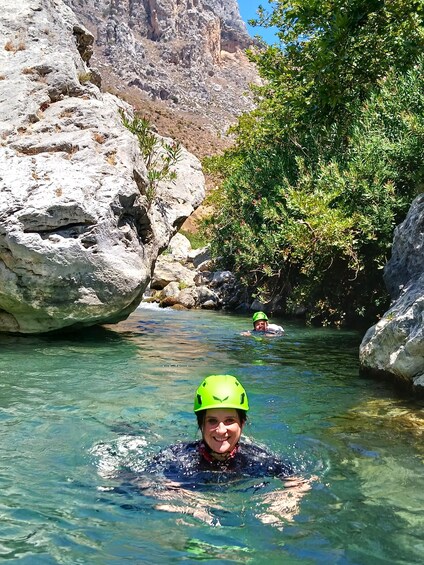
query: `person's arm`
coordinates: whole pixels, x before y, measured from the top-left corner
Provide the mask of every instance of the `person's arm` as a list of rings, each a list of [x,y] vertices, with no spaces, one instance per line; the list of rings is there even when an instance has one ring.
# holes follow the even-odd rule
[[[156,492],[156,497],[161,499],[155,505],[155,509],[172,513],[176,513],[193,517],[209,525],[216,525],[216,520],[210,510],[221,510],[224,508],[199,492],[187,490],[178,483],[170,481],[164,484],[164,488]]]
[[[287,521],[293,521],[295,516],[299,513],[300,507],[300,502],[303,497],[311,488],[311,484],[312,480],[303,479],[302,477],[291,477],[284,480],[284,489],[278,489],[267,493],[261,497],[261,503],[266,507],[256,516],[260,521],[266,524],[270,524],[282,528]]]
[[[276,456],[265,449],[263,452],[268,454],[264,459],[270,477],[271,476],[280,479],[284,488],[278,488],[263,495],[259,495],[261,504],[265,507],[257,516],[262,522],[278,526],[282,526],[285,521],[292,521],[299,510],[299,504],[305,493],[311,489],[311,483],[317,478],[313,477],[309,480],[295,474],[295,469],[291,463]]]

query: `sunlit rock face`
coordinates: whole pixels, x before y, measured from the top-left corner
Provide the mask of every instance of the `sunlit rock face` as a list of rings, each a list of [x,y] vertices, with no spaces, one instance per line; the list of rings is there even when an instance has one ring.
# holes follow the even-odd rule
[[[104,82],[122,92],[142,93],[153,100],[207,119],[211,126],[223,131],[240,113],[253,108],[252,97],[248,90],[248,85],[259,81],[256,66],[249,62],[244,51],[255,42],[248,33],[240,14],[237,0],[134,0],[127,2],[116,0],[65,0],[95,37],[93,61],[102,71]]]
[[[185,150],[176,166],[177,180],[160,183],[153,199],[147,197],[147,171],[136,139],[123,125],[119,109],[129,112],[129,108],[110,94],[101,94],[97,86],[98,76],[88,68],[93,37],[77,20],[72,11],[59,0],[22,0],[17,3],[0,0],[0,34],[3,44],[0,50],[0,276],[0,332],[33,333],[116,322],[125,318],[136,308],[149,281],[157,257],[183,222],[201,202],[204,196],[204,180],[199,161]]]
[[[385,282],[393,300],[391,308],[376,325],[369,329],[362,342],[360,349],[360,357],[361,367],[364,372],[380,375],[403,385],[420,396],[424,396],[424,195],[420,195],[414,201],[404,222],[395,229],[392,256],[385,269],[384,276]]]

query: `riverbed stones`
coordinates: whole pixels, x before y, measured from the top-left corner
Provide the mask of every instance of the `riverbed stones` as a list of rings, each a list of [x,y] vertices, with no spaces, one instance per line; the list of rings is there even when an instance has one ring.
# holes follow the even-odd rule
[[[0,0],[2,48],[0,52],[1,79],[0,84],[0,267],[0,332],[36,333],[116,322],[126,318],[138,305],[149,282],[155,261],[184,221],[203,200],[205,188],[200,162],[183,148],[180,161],[175,166],[176,180],[159,184],[153,196],[147,193],[147,171],[136,138],[123,126],[120,111],[131,115],[131,108],[113,96],[99,92],[89,65],[89,56],[94,37],[79,24],[71,10],[60,0],[21,0],[18,4]]]
[[[208,247],[193,250],[188,239],[181,234],[177,234],[171,241],[166,252],[159,257],[156,264],[149,290],[145,297],[146,302],[156,301],[163,307],[174,306],[178,305],[186,309],[198,308],[205,309],[234,309],[241,303],[245,290],[230,271],[214,270],[206,271],[206,264],[213,268]]]

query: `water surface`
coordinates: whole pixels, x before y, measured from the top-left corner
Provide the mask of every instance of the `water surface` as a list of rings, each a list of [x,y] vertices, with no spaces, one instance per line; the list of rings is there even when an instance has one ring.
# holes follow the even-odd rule
[[[193,563],[204,560],[212,563],[363,564],[418,564],[424,561],[423,406],[397,397],[389,385],[358,377],[358,347],[361,336],[353,332],[307,328],[292,322],[273,320],[286,328],[285,338],[250,338],[239,335],[251,325],[248,317],[218,312],[161,310],[146,306],[137,310],[126,322],[73,335],[22,337],[0,335],[0,560],[32,564]],[[269,525],[260,518],[267,514],[267,503],[260,492],[234,487],[181,498],[177,492],[168,503],[175,511],[165,511],[152,491],[142,487],[142,470],[146,461],[161,448],[177,441],[198,438],[192,407],[193,392],[202,378],[211,373],[234,373],[247,388],[251,408],[244,434],[292,461],[303,477],[317,476],[292,522],[282,518]],[[129,467],[140,474],[140,487],[119,490],[118,468]],[[209,523],[186,510],[203,509],[214,519]]]

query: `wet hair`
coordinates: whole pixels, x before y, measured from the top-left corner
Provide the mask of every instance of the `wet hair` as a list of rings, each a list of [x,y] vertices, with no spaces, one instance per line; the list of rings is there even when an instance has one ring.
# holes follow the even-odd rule
[[[197,418],[198,428],[202,431],[203,426],[206,413],[206,408],[205,410],[201,410],[195,413]],[[239,417],[240,423],[242,425],[246,422],[247,416],[247,414],[245,410],[239,409],[235,409]]]

